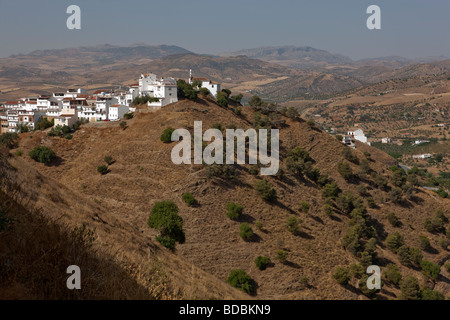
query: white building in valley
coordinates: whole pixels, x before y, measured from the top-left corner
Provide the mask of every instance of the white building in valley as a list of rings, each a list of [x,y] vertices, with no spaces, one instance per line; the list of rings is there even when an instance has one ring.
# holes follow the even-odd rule
[[[370,145],[370,142],[369,144],[367,138],[364,134],[363,130],[361,129],[355,129],[353,130],[349,130],[347,133],[347,135],[352,137],[354,140],[358,140],[359,141]]]

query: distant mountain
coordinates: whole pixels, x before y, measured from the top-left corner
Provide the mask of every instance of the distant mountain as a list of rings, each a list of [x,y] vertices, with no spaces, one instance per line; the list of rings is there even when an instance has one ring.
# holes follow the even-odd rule
[[[277,47],[264,47],[242,50],[235,52],[219,54],[222,56],[235,56],[244,55],[253,58],[276,63],[289,67],[300,68],[310,68],[320,66],[324,67],[328,65],[340,65],[349,64],[353,62],[351,58],[338,54],[334,54],[327,51],[313,48],[307,46],[303,47],[287,46],[279,46]]]
[[[157,59],[170,55],[192,53],[192,52],[178,46],[164,45],[150,46],[152,45],[139,44],[128,46],[117,46],[105,44],[105,45],[92,46],[88,47],[78,47],[62,49],[42,50],[36,50],[27,55],[20,55],[20,57],[29,56],[37,58],[49,57],[50,56],[60,58],[86,58],[89,60],[93,59],[95,62],[103,64],[109,64],[124,60]],[[14,58],[19,56],[12,56],[9,58]]]

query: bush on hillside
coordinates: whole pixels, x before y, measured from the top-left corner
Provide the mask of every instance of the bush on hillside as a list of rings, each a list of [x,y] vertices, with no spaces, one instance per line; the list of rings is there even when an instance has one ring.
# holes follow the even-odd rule
[[[46,146],[38,146],[33,149],[33,150],[29,152],[29,156],[34,160],[41,163],[47,164],[51,162],[56,156],[56,155],[52,149]]]

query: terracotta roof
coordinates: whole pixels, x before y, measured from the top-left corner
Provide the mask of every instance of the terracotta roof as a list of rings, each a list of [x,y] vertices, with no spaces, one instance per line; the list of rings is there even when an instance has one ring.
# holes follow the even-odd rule
[[[19,102],[17,101],[8,101],[4,104],[19,104]]]

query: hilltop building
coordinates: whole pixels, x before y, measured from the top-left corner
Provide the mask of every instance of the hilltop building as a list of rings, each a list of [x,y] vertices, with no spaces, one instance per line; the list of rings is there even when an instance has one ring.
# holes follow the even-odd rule
[[[149,101],[148,104],[149,107],[163,107],[168,104],[173,103],[178,101],[177,88],[177,84],[175,78],[165,78],[157,79],[157,75],[151,73],[149,74],[141,74],[139,81],[139,96],[146,96],[159,99],[156,101]]]
[[[189,83],[191,86],[194,82],[195,81],[200,81],[201,83],[201,87],[208,89],[213,97],[216,97],[217,93],[221,91],[221,84],[218,83],[205,78],[201,78],[201,77],[194,78],[192,75],[192,70],[190,70]]]

